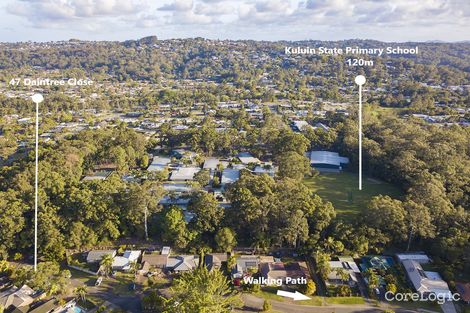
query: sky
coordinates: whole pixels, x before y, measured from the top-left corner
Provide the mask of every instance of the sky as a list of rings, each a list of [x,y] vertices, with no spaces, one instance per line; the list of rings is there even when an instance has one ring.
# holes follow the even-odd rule
[[[154,35],[161,39],[202,37],[213,39],[227,39],[282,40],[309,40],[374,39],[387,42],[422,41],[438,40],[445,41],[457,41],[470,40],[470,0],[256,0],[0,0],[0,42],[35,41],[54,41],[71,39],[92,40],[116,40],[120,41]]]

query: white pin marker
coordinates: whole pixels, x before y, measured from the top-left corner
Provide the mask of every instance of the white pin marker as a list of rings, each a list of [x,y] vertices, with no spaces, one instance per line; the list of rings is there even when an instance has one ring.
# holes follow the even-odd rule
[[[31,97],[36,106],[35,129],[35,201],[34,224],[34,271],[37,271],[37,250],[38,243],[37,245],[38,237],[38,142],[39,138],[38,134],[39,130],[39,103],[43,102],[44,98],[41,94],[35,94]]]
[[[359,140],[359,190],[362,190],[362,85],[364,85],[366,81],[366,79],[363,75],[359,75],[355,77],[355,82],[359,87],[359,108],[358,112],[359,120],[359,128],[358,132]]]

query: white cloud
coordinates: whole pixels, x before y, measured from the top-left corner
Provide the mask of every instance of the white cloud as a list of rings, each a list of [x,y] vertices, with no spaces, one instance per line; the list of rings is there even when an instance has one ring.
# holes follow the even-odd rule
[[[157,34],[168,32],[173,36],[191,37],[202,33],[201,29],[217,38],[276,38],[280,39],[332,37],[341,36],[345,38],[365,38],[371,33],[375,39],[382,33],[385,39],[390,33],[400,34],[404,38],[420,38],[435,39],[434,34],[440,34],[442,40],[443,29],[455,28],[455,34],[468,40],[470,20],[470,0],[294,0],[109,0],[1,0],[10,2],[4,10],[12,16],[44,29],[59,28],[63,30],[80,31],[86,29],[101,32],[105,37],[106,31],[113,30],[115,35],[119,30],[125,29],[130,32],[144,28],[154,28]],[[201,28],[193,27],[201,24]]]
[[[163,5],[164,6],[158,8],[158,10],[165,11],[190,11],[193,7],[193,1],[191,0],[175,0],[175,1],[169,4]]]
[[[194,13],[198,14],[209,15],[223,15],[232,14],[235,12],[235,8],[236,7],[229,3],[216,2],[218,3],[210,4],[202,3],[198,3],[195,8]]]

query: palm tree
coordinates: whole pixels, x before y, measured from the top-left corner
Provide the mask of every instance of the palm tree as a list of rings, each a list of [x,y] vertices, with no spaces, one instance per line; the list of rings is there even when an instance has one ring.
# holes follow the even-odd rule
[[[112,271],[112,265],[114,261],[114,257],[110,254],[107,254],[103,256],[101,261],[100,263],[101,269],[105,274],[107,277]]]
[[[338,275],[341,279],[343,283],[349,280],[349,273],[344,269],[342,268],[338,268],[334,271],[336,271],[337,277]]]
[[[81,301],[85,302],[86,300],[87,288],[84,284],[83,286],[78,286],[80,287],[75,288],[74,293],[77,294],[77,295]]]
[[[130,268],[130,272],[134,274],[134,276],[136,276],[138,269],[139,265],[138,265],[137,261],[131,261],[129,264]]]
[[[46,294],[49,296],[59,293],[60,289],[60,286],[54,283],[50,285],[49,286],[47,289]]]

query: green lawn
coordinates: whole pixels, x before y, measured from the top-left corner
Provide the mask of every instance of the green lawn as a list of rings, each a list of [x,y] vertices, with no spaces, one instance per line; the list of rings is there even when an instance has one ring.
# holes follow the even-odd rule
[[[365,302],[364,298],[351,296],[352,297],[325,297],[326,302],[329,304],[364,304]]]
[[[381,194],[390,196],[393,198],[400,198],[404,195],[400,189],[388,183],[374,179],[363,177],[363,186],[362,191],[358,191],[358,174],[349,172],[342,172],[340,173],[324,173],[312,178],[305,179],[304,183],[325,200],[332,202],[337,212],[339,218],[346,219],[350,219],[361,212],[366,206],[368,201],[374,196]]]

